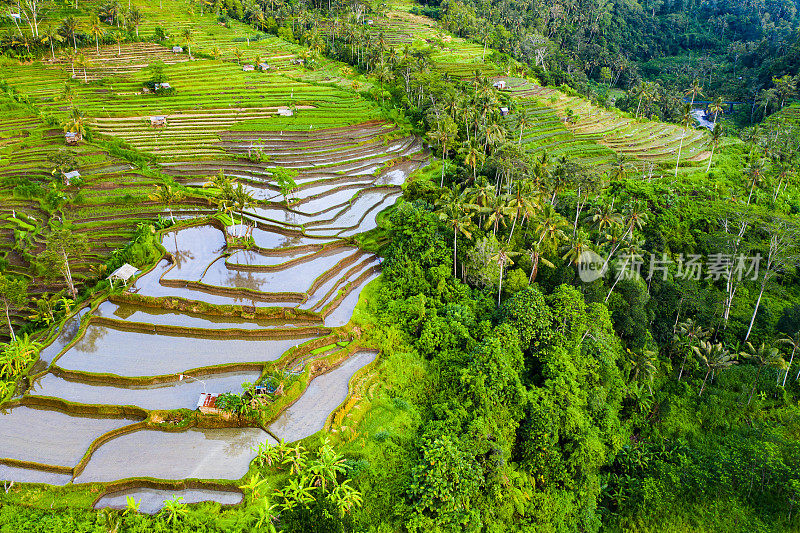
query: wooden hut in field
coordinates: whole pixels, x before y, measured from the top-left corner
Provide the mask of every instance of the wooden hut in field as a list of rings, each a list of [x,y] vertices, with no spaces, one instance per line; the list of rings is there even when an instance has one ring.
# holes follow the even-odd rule
[[[172,48],[172,52],[175,54],[183,53],[183,48],[180,46],[173,46]]]
[[[167,120],[165,116],[150,116],[150,126],[154,128],[162,128],[167,126]]]
[[[246,64],[242,66],[242,71],[248,72],[253,71],[255,70],[255,66],[251,64]]]
[[[509,109],[506,107],[501,107],[500,110],[502,116],[507,116],[509,113]]]
[[[506,89],[506,84],[505,80],[499,80],[493,83],[493,87],[497,88],[498,90],[502,90]]]
[[[127,284],[130,279],[138,270],[135,266],[125,263],[111,274],[107,278],[113,286],[114,281],[118,280],[123,282],[123,284]]]
[[[216,393],[207,393],[205,392],[200,394],[197,405],[197,410],[198,408],[202,414],[222,414],[225,412],[216,406],[216,401],[220,394]]]
[[[291,109],[287,108],[278,108],[277,113],[280,116],[285,117],[289,117],[293,116],[293,112]]]
[[[74,146],[78,144],[82,139],[82,135],[78,132],[65,132],[65,142],[67,145]]]
[[[72,171],[63,173],[62,177],[62,181],[65,186],[70,186],[73,180],[77,179],[81,177],[79,171],[76,170]]]
[[[257,67],[259,71],[266,71],[271,69],[270,65],[266,63],[259,63]]]

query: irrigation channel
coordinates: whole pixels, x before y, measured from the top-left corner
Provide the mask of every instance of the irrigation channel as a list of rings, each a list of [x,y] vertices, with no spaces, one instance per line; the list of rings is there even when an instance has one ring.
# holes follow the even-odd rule
[[[330,415],[346,400],[350,378],[376,358],[376,353],[361,348],[349,322],[363,286],[379,275],[379,258],[354,246],[351,237],[375,227],[378,213],[395,202],[409,173],[424,164],[428,156],[415,138],[397,135],[385,124],[374,122],[359,126],[311,132],[263,132],[229,135],[222,142],[227,152],[259,149],[272,164],[235,160],[173,162],[164,168],[189,186],[203,186],[206,177],[220,170],[242,181],[259,202],[227,226],[214,217],[196,218],[162,234],[164,256],[153,268],[138,275],[128,289],[78,311],[51,333],[52,342],[44,348],[26,387],[0,414],[0,479],[26,483],[66,484],[106,483],[106,490],[95,503],[95,507],[124,507],[127,495],[142,501],[142,510],[157,513],[166,498],[182,495],[187,502],[211,500],[230,505],[242,500],[235,483],[246,474],[258,443],[301,440],[325,428]],[[244,427],[236,418],[195,414],[173,420],[175,409],[195,410],[201,392],[240,392],[242,383],[263,380],[265,365],[287,377],[288,390],[275,393],[272,419]],[[298,169],[298,189],[287,203],[268,180],[270,164],[291,165]],[[252,245],[241,245],[244,232],[252,233]]]

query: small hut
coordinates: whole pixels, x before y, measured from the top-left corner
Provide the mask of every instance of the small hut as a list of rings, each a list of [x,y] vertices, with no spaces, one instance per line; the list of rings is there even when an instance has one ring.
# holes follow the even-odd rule
[[[180,46],[173,46],[172,51],[175,54],[183,53],[183,48]]]
[[[251,64],[246,64],[242,66],[242,70],[246,72],[253,71],[255,70],[255,66]]]
[[[168,90],[171,89],[171,85],[167,82],[162,82],[164,83],[155,83],[154,86],[154,91],[164,90]]]
[[[258,66],[258,70],[261,71],[266,71],[271,69],[270,65],[266,63],[259,63]]]
[[[291,109],[285,108],[278,108],[277,112],[278,116],[289,117],[293,116],[293,112]]]
[[[132,265],[125,263],[111,274],[107,278],[113,286],[115,280],[119,280],[126,284],[135,273],[138,272],[138,269]]]
[[[72,181],[81,177],[79,171],[76,170],[72,171],[63,173],[63,184],[66,186],[70,186]]]
[[[218,393],[207,393],[205,392],[200,394],[197,404],[197,408],[204,414],[220,414],[224,412],[216,406],[216,401],[220,394]]]
[[[509,113],[509,109],[506,107],[501,107],[500,110],[502,116],[507,116]]]
[[[82,135],[78,132],[65,132],[65,142],[67,145],[74,146],[78,144],[82,139]]]
[[[289,62],[293,65],[300,65],[304,64],[304,60],[302,59],[294,58]]]
[[[493,83],[493,87],[498,88],[496,89],[502,90],[506,89],[506,84],[505,80],[499,80]]]
[[[165,116],[150,116],[150,126],[154,128],[161,128],[166,127],[167,121]]]

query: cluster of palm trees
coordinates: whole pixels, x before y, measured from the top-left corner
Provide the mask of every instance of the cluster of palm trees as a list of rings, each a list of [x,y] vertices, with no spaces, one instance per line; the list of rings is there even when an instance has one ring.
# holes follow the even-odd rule
[[[274,531],[281,512],[290,512],[299,507],[307,507],[317,501],[317,498],[324,498],[336,508],[341,518],[364,502],[361,493],[351,485],[349,480],[340,480],[345,471],[344,464],[344,457],[336,452],[327,439],[313,458],[300,443],[290,447],[282,440],[276,445],[258,444],[255,464],[261,467],[287,469],[290,477],[284,487],[274,490],[272,496],[277,500],[277,504],[272,504],[269,497],[263,493],[268,479],[263,477],[257,472],[251,475],[241,489],[246,491],[253,502],[260,502],[258,509],[259,519],[257,527]]]
[[[686,367],[686,362],[690,355],[695,357],[704,373],[698,396],[702,396],[710,377],[712,383],[717,374],[726,370],[743,360],[749,360],[758,367],[748,395],[748,407],[751,402],[764,368],[776,368],[776,385],[784,387],[793,366],[795,356],[800,348],[800,330],[793,335],[785,335],[775,341],[774,345],[762,343],[757,346],[747,341],[742,348],[725,346],[722,342],[715,342],[711,331],[703,328],[692,319],[688,319],[675,325],[673,341],[673,353],[683,355],[683,357],[677,379],[682,380]],[[779,347],[785,347],[789,353],[787,360]],[[800,371],[795,376],[795,380],[800,379]]]
[[[530,170],[523,176],[494,183],[479,178],[470,184],[442,189],[443,193],[436,203],[436,212],[453,234],[453,273],[458,277],[458,242],[460,237],[470,244],[483,237],[491,241],[490,257],[500,266],[500,278],[498,282],[498,304],[502,296],[502,275],[507,265],[513,264],[513,258],[524,253],[529,256],[531,264],[529,282],[535,281],[540,263],[553,267],[555,258],[560,258],[578,267],[585,258],[585,252],[593,250],[605,257],[605,270],[624,256],[628,258],[641,256],[643,243],[641,231],[648,220],[647,205],[641,202],[629,202],[619,209],[615,200],[603,201],[595,194],[598,185],[593,176],[563,158],[553,161],[544,155],[536,158]],[[558,193],[569,187],[576,191],[574,216],[570,214],[571,220],[557,210]],[[622,278],[624,270],[619,269],[608,295]],[[461,278],[466,279],[466,270],[475,266],[462,264]]]
[[[241,183],[220,171],[218,174],[212,177],[208,185],[217,189],[218,193],[214,200],[218,210],[223,213],[230,216],[235,212],[239,213],[241,221],[239,225],[240,230],[245,228],[244,211],[250,207],[255,203],[255,199],[244,187]],[[252,228],[247,227],[242,235],[238,235],[238,230],[234,230],[234,237],[247,239]]]

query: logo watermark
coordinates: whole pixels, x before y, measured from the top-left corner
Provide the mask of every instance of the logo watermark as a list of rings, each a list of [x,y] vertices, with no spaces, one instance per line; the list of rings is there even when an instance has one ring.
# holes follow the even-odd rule
[[[757,280],[762,257],[759,253],[753,256],[724,254],[712,254],[707,257],[696,254],[685,255],[680,254],[673,258],[665,254],[650,254],[647,262],[642,255],[625,253],[610,261],[592,251],[588,250],[581,253],[577,264],[579,278],[586,284],[606,276],[610,271],[614,271],[614,277],[621,280],[643,278],[649,281],[659,277],[663,280],[667,280],[670,272],[675,279],[698,280],[732,280],[741,281],[746,279]]]

